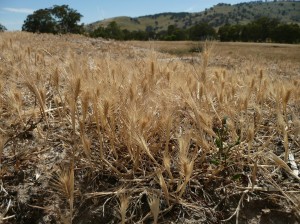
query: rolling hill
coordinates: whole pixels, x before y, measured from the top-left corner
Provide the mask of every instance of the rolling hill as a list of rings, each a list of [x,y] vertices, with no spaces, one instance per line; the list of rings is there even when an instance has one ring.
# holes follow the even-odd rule
[[[264,16],[272,18],[276,18],[285,23],[291,23],[291,22],[300,24],[300,1],[280,1],[276,2],[255,2],[241,3],[233,5],[222,3],[216,5],[201,12],[195,13],[186,13],[188,12],[174,13],[170,12],[144,16],[134,18],[123,16],[111,18],[96,22],[86,25],[87,31],[91,31],[100,26],[107,26],[110,22],[115,21],[122,29],[126,29],[130,31],[139,30],[143,31],[148,30],[158,31],[167,30],[169,25],[175,25],[180,28],[188,28],[200,22],[207,22],[215,28],[217,28],[227,23],[232,24],[245,24],[256,19]]]

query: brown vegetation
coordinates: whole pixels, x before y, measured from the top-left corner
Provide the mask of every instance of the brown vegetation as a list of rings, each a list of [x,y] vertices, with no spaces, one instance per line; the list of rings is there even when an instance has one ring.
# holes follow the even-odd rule
[[[266,45],[242,45],[211,43],[201,44],[201,51],[186,59],[171,55],[135,46],[131,41],[127,43],[97,40],[74,35],[70,36],[39,35],[19,32],[0,33],[0,134],[1,186],[0,191],[1,211],[0,222],[15,223],[174,223],[219,223],[223,220],[243,223],[247,219],[257,222],[266,223],[274,218],[296,224],[300,214],[300,193],[298,168],[300,152],[300,73],[299,56],[299,46],[277,45],[272,52],[262,50]],[[278,48],[283,52],[279,60],[277,52]],[[221,49],[231,49],[229,54]]]

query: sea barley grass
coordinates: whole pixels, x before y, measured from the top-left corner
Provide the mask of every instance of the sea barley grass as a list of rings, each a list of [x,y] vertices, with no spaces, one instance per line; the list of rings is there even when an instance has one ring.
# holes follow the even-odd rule
[[[22,188],[33,200],[25,200],[28,205],[46,208],[40,216],[58,221],[60,214],[68,218],[67,222],[77,221],[86,222],[94,218],[99,222],[118,222],[125,223],[175,221],[189,222],[189,217],[194,217],[199,222],[206,220],[215,223],[235,216],[241,223],[248,208],[247,198],[251,204],[255,198],[266,206],[273,205],[261,197],[272,197],[272,201],[283,203],[286,208],[300,210],[295,204],[298,190],[298,180],[289,167],[289,155],[293,154],[298,160],[297,147],[299,140],[299,78],[295,72],[298,68],[296,63],[285,64],[285,58],[276,62],[268,59],[246,54],[241,55],[225,53],[220,50],[227,46],[222,43],[214,43],[215,47],[187,59],[142,49],[134,49],[127,43],[89,39],[81,36],[59,36],[43,34],[15,33],[3,33],[0,73],[1,82],[0,99],[0,131],[5,143],[2,152],[2,174],[3,188],[9,192],[16,192],[16,186],[31,185],[32,192]],[[3,204],[12,199],[10,214],[25,214],[16,204],[23,205],[15,195],[2,193]],[[237,43],[229,45],[231,51],[242,52],[245,47]],[[248,43],[252,48],[263,50],[260,45]],[[272,191],[261,191],[267,187],[277,189],[276,194]],[[286,46],[288,54],[298,48]],[[56,185],[47,185],[53,178]],[[36,209],[25,209],[30,215],[34,210]],[[240,212],[231,214],[232,209]],[[16,217],[16,222],[23,222]]]

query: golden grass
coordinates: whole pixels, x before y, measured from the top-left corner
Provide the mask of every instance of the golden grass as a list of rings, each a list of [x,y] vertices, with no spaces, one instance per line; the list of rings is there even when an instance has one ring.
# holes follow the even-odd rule
[[[278,66],[286,67],[286,63],[298,63],[300,59],[300,45],[285,44],[269,43],[256,43],[234,42],[215,42],[215,52],[218,56],[243,59],[246,58],[250,60],[256,58],[272,60],[274,64],[278,62]],[[176,55],[184,55],[188,56],[194,53],[190,52],[195,50],[203,48],[203,42],[189,41],[148,41],[150,42],[142,41],[128,41],[131,45],[143,48],[153,49],[157,50],[161,52],[171,53]],[[198,55],[195,52],[194,55]]]
[[[219,201],[237,194],[241,196],[235,215],[238,219],[242,200],[249,189],[258,195],[262,192],[280,202],[284,197],[286,205],[298,214],[299,179],[288,166],[289,155],[293,154],[299,164],[299,135],[300,87],[299,64],[295,62],[299,55],[299,46],[280,45],[269,52],[273,45],[208,43],[201,53],[194,54],[195,60],[187,61],[174,56],[157,52],[159,42],[144,43],[103,41],[72,35],[61,36],[41,35],[18,32],[12,33],[0,33],[0,78],[1,82],[0,113],[1,118],[0,125],[3,188],[8,190],[12,188],[5,176],[14,176],[10,167],[30,173],[43,172],[38,180],[48,183],[54,180],[54,185],[41,185],[40,190],[54,193],[48,196],[42,194],[43,200],[33,206],[54,206],[47,210],[54,218],[63,213],[69,222],[80,219],[84,205],[93,204],[104,207],[102,217],[108,214],[110,221],[118,219],[121,223],[133,223],[150,219],[157,223],[168,213],[182,209],[182,216],[186,212],[205,216],[219,214]],[[224,213],[221,219],[227,219],[230,215]],[[147,44],[152,50],[144,49]],[[26,175],[25,182],[31,182]],[[271,186],[277,191],[268,190]],[[14,215],[12,209],[8,215]]]

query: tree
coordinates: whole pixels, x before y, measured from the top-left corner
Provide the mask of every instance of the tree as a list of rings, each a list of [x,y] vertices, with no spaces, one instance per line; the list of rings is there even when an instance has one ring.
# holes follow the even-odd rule
[[[266,41],[266,39],[271,38],[271,33],[274,28],[279,25],[279,20],[277,19],[273,19],[266,17],[262,17],[253,22],[253,25],[256,26],[256,30],[259,42],[260,41]]]
[[[275,28],[274,29],[272,33],[272,40],[282,43],[299,43],[300,41],[300,28],[298,24],[281,24]]]
[[[92,32],[91,32],[90,36],[91,34],[91,36],[96,38],[97,37],[108,38],[108,35],[105,28],[102,26],[100,26]]]
[[[153,26],[149,25],[151,26],[147,26],[145,29],[145,31],[147,39],[155,39],[156,37],[155,28],[154,30]]]
[[[168,26],[167,35],[163,38],[166,40],[177,41],[181,40],[185,40],[187,39],[187,35],[185,30],[179,28],[175,25],[170,25]]]
[[[216,34],[216,32],[212,26],[211,26],[207,23],[200,23],[194,26],[189,29],[190,37],[191,40],[204,40],[208,38],[215,38]]]
[[[231,41],[231,25],[229,24],[225,24],[225,25],[219,28],[218,32],[219,38],[220,36],[220,41]]]
[[[111,21],[113,22],[110,22],[106,28],[106,32],[108,33],[109,38],[115,39],[117,40],[121,40],[123,39],[123,35],[122,31],[119,26],[115,21]]]
[[[58,29],[62,33],[81,33],[82,31],[82,26],[78,25],[78,23],[80,20],[82,16],[82,15],[75,10],[70,8],[69,7],[68,5],[64,5],[60,6],[55,5],[51,10],[51,12],[57,23]]]
[[[3,32],[7,30],[5,26],[1,24],[0,25],[0,32]]]
[[[23,31],[33,32],[48,33],[56,33],[56,23],[51,14],[51,10],[49,9],[41,9],[36,11],[32,14],[27,16],[26,20],[25,20],[23,25],[22,28]]]
[[[298,24],[289,24],[279,23],[279,21],[275,19],[265,18],[261,18],[245,25],[231,25],[227,24],[219,28],[219,32],[218,33],[221,41],[249,41],[258,42],[273,41],[283,43],[300,43],[300,28]]]
[[[124,34],[122,30],[120,28],[118,24],[114,21],[113,21],[109,23],[106,28],[101,26],[99,27],[90,34],[92,37],[96,37],[109,38],[117,40],[123,40],[124,38]],[[125,38],[127,39],[131,36],[129,31],[125,31],[126,35],[129,35]]]
[[[83,25],[77,25],[81,18],[83,16],[75,10],[70,8],[66,5],[58,6],[56,5],[51,8],[41,9],[36,11],[32,14],[27,16],[22,27],[23,31],[33,32],[48,33],[83,33]]]

